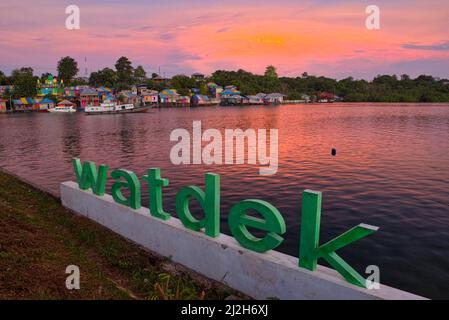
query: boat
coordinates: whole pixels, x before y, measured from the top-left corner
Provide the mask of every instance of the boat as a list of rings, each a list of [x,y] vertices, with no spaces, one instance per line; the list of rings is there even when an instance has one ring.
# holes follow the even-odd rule
[[[145,106],[137,106],[137,107],[133,104],[118,104],[111,102],[106,102],[108,103],[103,103],[98,106],[89,105],[85,107],[85,113],[88,115],[114,114],[131,113],[140,113],[149,111],[151,107]]]
[[[71,113],[76,112],[76,110],[74,106],[56,106],[56,107],[48,109],[47,111],[51,113]]]

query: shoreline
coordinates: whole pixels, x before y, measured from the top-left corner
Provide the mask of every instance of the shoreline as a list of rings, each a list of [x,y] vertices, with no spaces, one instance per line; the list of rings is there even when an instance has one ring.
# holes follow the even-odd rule
[[[2,270],[0,294],[0,299],[87,299],[152,299],[162,300],[245,299],[249,298],[222,284],[198,274],[172,261],[168,258],[146,250],[92,221],[63,207],[58,196],[20,178],[4,169],[0,169],[0,220],[3,226],[0,232],[0,266]],[[66,279],[69,275],[65,273],[67,265],[78,265],[80,270],[80,290],[68,290],[65,286]]]

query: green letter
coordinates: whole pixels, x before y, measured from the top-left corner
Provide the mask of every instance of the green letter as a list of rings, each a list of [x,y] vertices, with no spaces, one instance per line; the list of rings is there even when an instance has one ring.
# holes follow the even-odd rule
[[[323,258],[349,282],[357,286],[366,287],[365,279],[338,255],[334,252],[337,250],[371,234],[378,230],[379,228],[364,224],[361,224],[351,229],[321,246],[319,246],[320,221],[322,196],[321,192],[306,190],[303,192],[302,207],[301,229],[300,240],[300,253],[299,266],[312,271],[316,271],[317,261],[319,258]]]
[[[113,198],[115,202],[138,210],[141,206],[141,196],[140,183],[136,174],[132,172],[127,170],[119,169],[120,170],[115,170],[111,173],[112,179],[119,180],[123,177],[126,181],[117,181],[112,185],[111,192]],[[130,196],[127,198],[121,193],[121,188],[129,188],[130,192]]]
[[[145,174],[142,179],[148,181],[149,195],[150,214],[155,217],[163,220],[167,220],[171,218],[171,214],[164,212],[162,205],[162,187],[165,187],[169,185],[169,179],[161,179],[160,168],[149,168],[146,176]]]
[[[196,186],[190,186],[182,188],[178,193],[176,197],[176,211],[184,226],[195,231],[199,231],[203,228],[205,228],[205,234],[211,237],[217,237],[220,232],[220,176],[216,174],[208,173],[205,176],[206,193]],[[189,200],[193,197],[198,201],[203,209],[205,214],[203,220],[198,220],[193,217],[189,209]]]
[[[87,190],[91,188],[94,194],[99,196],[103,196],[105,192],[107,174],[108,170],[108,165],[99,165],[98,176],[95,163],[90,161],[85,161],[82,167],[81,164],[80,159],[76,158],[72,158],[72,163],[76,176],[79,187],[82,190]]]
[[[275,207],[269,203],[261,200],[248,199],[240,202],[232,207],[229,214],[228,221],[231,232],[238,242],[244,247],[254,251],[262,253],[275,248],[281,244],[284,240],[279,234],[283,235],[286,231],[286,226],[283,217]],[[268,232],[264,238],[258,238],[254,236],[248,231],[247,226],[259,229]],[[245,213],[249,210],[256,210],[263,216],[265,220],[250,216]]]

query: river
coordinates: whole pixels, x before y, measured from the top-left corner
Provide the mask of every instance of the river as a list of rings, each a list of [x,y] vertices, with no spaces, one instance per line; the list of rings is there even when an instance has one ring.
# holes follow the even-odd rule
[[[228,233],[226,219],[230,206],[243,199],[254,198],[266,200],[279,209],[288,225],[284,243],[276,249],[298,257],[301,192],[306,189],[323,191],[323,207],[321,227],[321,243],[362,222],[380,227],[377,233],[340,250],[341,255],[363,275],[367,265],[377,265],[380,269],[382,283],[431,298],[449,298],[449,104],[325,104],[319,105],[287,105],[279,106],[179,108],[153,109],[146,114],[88,116],[82,113],[72,114],[18,114],[0,115],[0,166],[57,193],[61,182],[75,179],[70,160],[74,157],[135,171],[141,177],[149,167],[161,167],[162,177],[170,179],[170,186],[164,189],[164,208],[174,215],[174,198],[180,187],[193,184],[204,186],[204,172],[214,172],[221,175],[222,221],[223,232]],[[201,119],[203,129],[266,129],[275,128],[279,130],[279,169],[274,176],[261,176],[256,165],[173,165],[170,160],[170,151],[175,142],[170,142],[170,133],[177,128],[192,130],[192,122]],[[144,187],[144,206],[149,203]],[[331,148],[338,150],[336,156],[331,155]]]

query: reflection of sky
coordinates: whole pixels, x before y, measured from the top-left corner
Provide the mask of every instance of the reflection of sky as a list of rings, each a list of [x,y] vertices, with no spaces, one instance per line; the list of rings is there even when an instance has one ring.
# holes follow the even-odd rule
[[[151,1],[137,0],[125,1],[49,0],[39,1],[38,5],[33,1],[3,0],[0,4],[0,69],[8,73],[14,68],[22,66],[32,66],[38,74],[48,71],[54,72],[57,60],[62,56],[71,55],[77,59],[84,75],[84,56],[88,57],[88,71],[113,65],[116,59],[122,55],[128,56],[135,64],[142,64],[148,72],[155,72],[160,68],[168,76],[178,73],[190,73],[196,71],[209,73],[217,69],[235,69],[242,68],[260,74],[269,63],[277,66],[281,74],[292,76],[304,72],[341,78],[352,75],[358,78],[370,78],[381,73],[398,74],[407,73],[413,76],[423,73],[449,78],[449,2],[442,0],[416,1],[375,1],[381,11],[381,30],[371,32],[365,28],[365,7],[373,1],[310,1],[288,0],[273,1],[247,0],[243,1],[165,0]],[[81,30],[65,30],[65,6],[76,3],[81,9]]]

